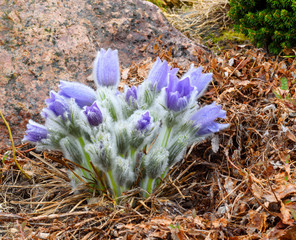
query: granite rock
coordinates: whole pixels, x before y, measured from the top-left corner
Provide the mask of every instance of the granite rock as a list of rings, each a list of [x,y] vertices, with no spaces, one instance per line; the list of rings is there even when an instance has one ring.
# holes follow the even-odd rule
[[[92,63],[99,48],[111,48],[118,49],[122,69],[127,68],[134,62],[140,62],[148,58],[154,59],[159,53],[158,48],[169,51],[172,57],[180,64],[188,65],[192,62],[197,62],[196,54],[208,54],[207,49],[192,42],[170,25],[162,13],[156,6],[149,2],[138,0],[60,0],[36,1],[14,0],[12,4],[3,0],[0,6],[1,15],[0,26],[0,109],[11,126],[13,136],[16,144],[20,144],[23,137],[27,122],[31,118],[42,123],[39,113],[45,105],[44,101],[48,96],[51,89],[56,90],[60,80],[78,81],[93,86],[88,79],[92,71]],[[9,143],[7,130],[2,120],[0,120],[0,147],[6,147]]]

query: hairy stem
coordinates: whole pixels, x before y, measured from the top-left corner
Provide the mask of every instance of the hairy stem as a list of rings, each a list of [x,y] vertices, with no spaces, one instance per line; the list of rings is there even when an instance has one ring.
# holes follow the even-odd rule
[[[167,127],[165,133],[162,143],[162,147],[166,148],[168,143],[169,138],[171,133],[172,128],[171,127]]]
[[[89,154],[85,151],[84,146],[85,148],[85,144],[84,141],[82,137],[81,137],[78,139],[80,144],[82,148],[82,150],[84,154],[85,158],[87,162],[87,164],[89,168],[90,171],[92,169],[91,160]]]
[[[109,172],[108,170],[107,177],[108,175],[109,184],[112,190],[114,195],[116,196],[114,197],[118,197],[121,193],[120,189],[117,187],[119,186],[117,186],[112,174],[112,170],[110,170]]]

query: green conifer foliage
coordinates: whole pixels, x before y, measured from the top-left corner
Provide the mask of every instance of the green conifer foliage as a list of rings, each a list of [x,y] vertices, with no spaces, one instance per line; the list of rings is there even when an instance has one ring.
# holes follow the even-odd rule
[[[229,15],[235,22],[235,29],[245,34],[259,47],[265,47],[271,52],[276,54],[280,52],[282,49],[296,47],[296,0],[230,0],[230,8]]]

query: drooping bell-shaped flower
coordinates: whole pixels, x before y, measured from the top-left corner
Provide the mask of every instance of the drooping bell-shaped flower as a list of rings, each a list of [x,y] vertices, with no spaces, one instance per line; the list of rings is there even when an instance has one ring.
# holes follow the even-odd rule
[[[168,85],[168,75],[170,71],[170,67],[165,60],[163,61],[162,62],[158,56],[157,59],[149,73],[147,80],[148,82],[149,80],[151,84],[151,88],[156,88],[157,92],[162,91],[160,90]]]
[[[97,105],[97,104],[95,101],[91,106],[87,106],[85,111],[84,112],[87,117],[88,121],[89,122],[91,126],[97,126],[103,122],[103,118],[102,113]]]
[[[77,104],[78,105],[82,108],[85,106],[90,106],[96,99],[96,95],[95,91],[91,88],[81,83],[76,82],[60,81],[60,85],[59,86],[60,90],[59,94],[68,98],[73,98]]]
[[[40,142],[42,139],[46,139],[48,134],[46,127],[33,121],[34,120],[29,120],[29,124],[27,124],[27,127],[26,134],[24,137],[23,141],[26,142]]]
[[[93,74],[95,82],[98,87],[101,86],[113,86],[117,87],[119,83],[120,79],[120,69],[119,64],[118,51],[116,50],[112,50],[109,48],[106,52],[106,50],[102,48],[98,52],[94,62],[93,70]]]
[[[189,100],[190,100],[191,94],[194,89],[195,88],[190,85],[190,79],[188,78],[182,79],[184,80],[179,80],[177,76],[172,74],[169,74],[169,82],[168,87],[164,90],[166,90],[166,105],[169,109],[177,112],[182,110],[185,109],[188,104]]]
[[[64,114],[65,112],[69,112],[69,106],[64,97],[53,91],[51,91],[50,94],[50,98],[46,100],[46,104],[47,104],[49,110],[50,110],[57,116],[62,116],[62,118],[64,118]],[[43,112],[43,116],[46,118],[47,117],[47,113],[45,112]]]
[[[221,124],[214,122],[215,119],[220,118],[225,119],[226,117],[226,111],[222,110],[220,105],[217,105],[214,101],[213,103],[202,108],[193,115],[191,119],[194,120],[194,124],[200,126],[200,128],[197,132],[197,135],[205,135],[217,132],[220,130],[227,128],[230,125],[226,124]]]
[[[181,78],[184,79],[188,77],[190,80],[191,85],[195,87],[198,93],[197,95],[200,96],[206,89],[212,78],[212,73],[202,74],[202,67],[195,68],[194,65],[193,63],[190,67],[189,71]]]
[[[138,121],[136,127],[136,129],[142,132],[149,129],[149,125],[151,124],[151,116],[149,115],[149,111],[148,111],[142,115],[141,114],[141,118]]]
[[[128,103],[130,107],[131,106],[137,107],[137,102],[136,102],[138,98],[137,87],[133,86],[131,88],[127,88],[129,89],[126,91],[125,99],[127,103]]]

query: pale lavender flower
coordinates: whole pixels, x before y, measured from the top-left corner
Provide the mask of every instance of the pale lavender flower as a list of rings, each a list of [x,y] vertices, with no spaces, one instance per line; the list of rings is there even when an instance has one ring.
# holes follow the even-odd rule
[[[189,77],[191,85],[195,87],[198,93],[197,95],[200,96],[206,89],[212,78],[212,73],[202,74],[202,67],[195,68],[193,63],[190,67],[189,71],[184,75],[182,79],[184,79],[187,77]]]
[[[137,106],[136,100],[138,99],[137,88],[138,87],[133,86],[126,91],[125,99],[128,104],[131,105]]]
[[[64,97],[53,91],[51,91],[50,94],[50,99],[47,99],[46,102],[47,105],[49,110],[50,110],[57,116],[62,116],[63,119],[63,117],[65,112],[69,112],[69,107]],[[45,112],[43,112],[45,118],[47,117],[47,113]]]
[[[169,74],[169,82],[168,87],[164,90],[166,90],[166,104],[169,109],[175,111],[180,111],[186,108],[190,99],[191,95],[191,94],[194,89],[190,84],[190,82],[189,78],[186,78],[182,80],[179,80],[177,76],[172,74]]]
[[[29,120],[29,124],[27,124],[27,127],[26,134],[24,137],[23,141],[26,142],[38,142],[42,140],[47,138],[48,132],[46,128],[46,127],[31,120]]]
[[[210,134],[215,133],[221,130],[225,130],[224,129],[229,127],[229,124],[223,124],[217,123],[213,121],[214,122],[209,122],[208,124],[202,125],[200,129],[198,130],[196,134],[199,136],[207,135]]]
[[[142,115],[141,114],[141,118],[138,120],[137,124],[136,129],[143,132],[143,131],[148,130],[149,126],[151,123],[151,116],[149,115],[149,111],[148,111]]]
[[[97,86],[107,86],[107,87],[111,86],[115,86],[115,87],[119,84],[120,78],[120,69],[119,64],[118,51],[116,50],[111,50],[110,47],[107,51],[103,48],[98,51],[98,52],[94,62],[93,73],[94,78]]]
[[[88,120],[91,126],[97,126],[103,122],[103,118],[102,113],[96,103],[96,102],[91,105],[92,106],[87,106],[85,111],[84,112],[87,117]]]
[[[78,105],[82,108],[85,106],[90,106],[96,99],[96,95],[95,91],[91,88],[81,83],[75,82],[60,81],[60,85],[59,86],[60,90],[59,94],[68,98],[73,98],[77,104]]]
[[[161,61],[159,57],[157,57],[157,59],[149,73],[147,80],[148,81],[150,81],[151,85],[152,88],[156,88],[157,91],[162,91],[160,90],[168,85],[168,75],[170,71],[170,67],[167,63],[166,61]]]
[[[215,119],[220,118],[225,119],[226,117],[226,111],[222,110],[220,105],[216,105],[216,102],[213,102],[213,103],[202,108],[193,115],[191,119],[193,120],[195,125],[199,125],[201,128],[197,131],[197,135],[206,135],[208,134],[217,132],[228,127],[230,125],[226,124],[221,124],[214,122]]]

